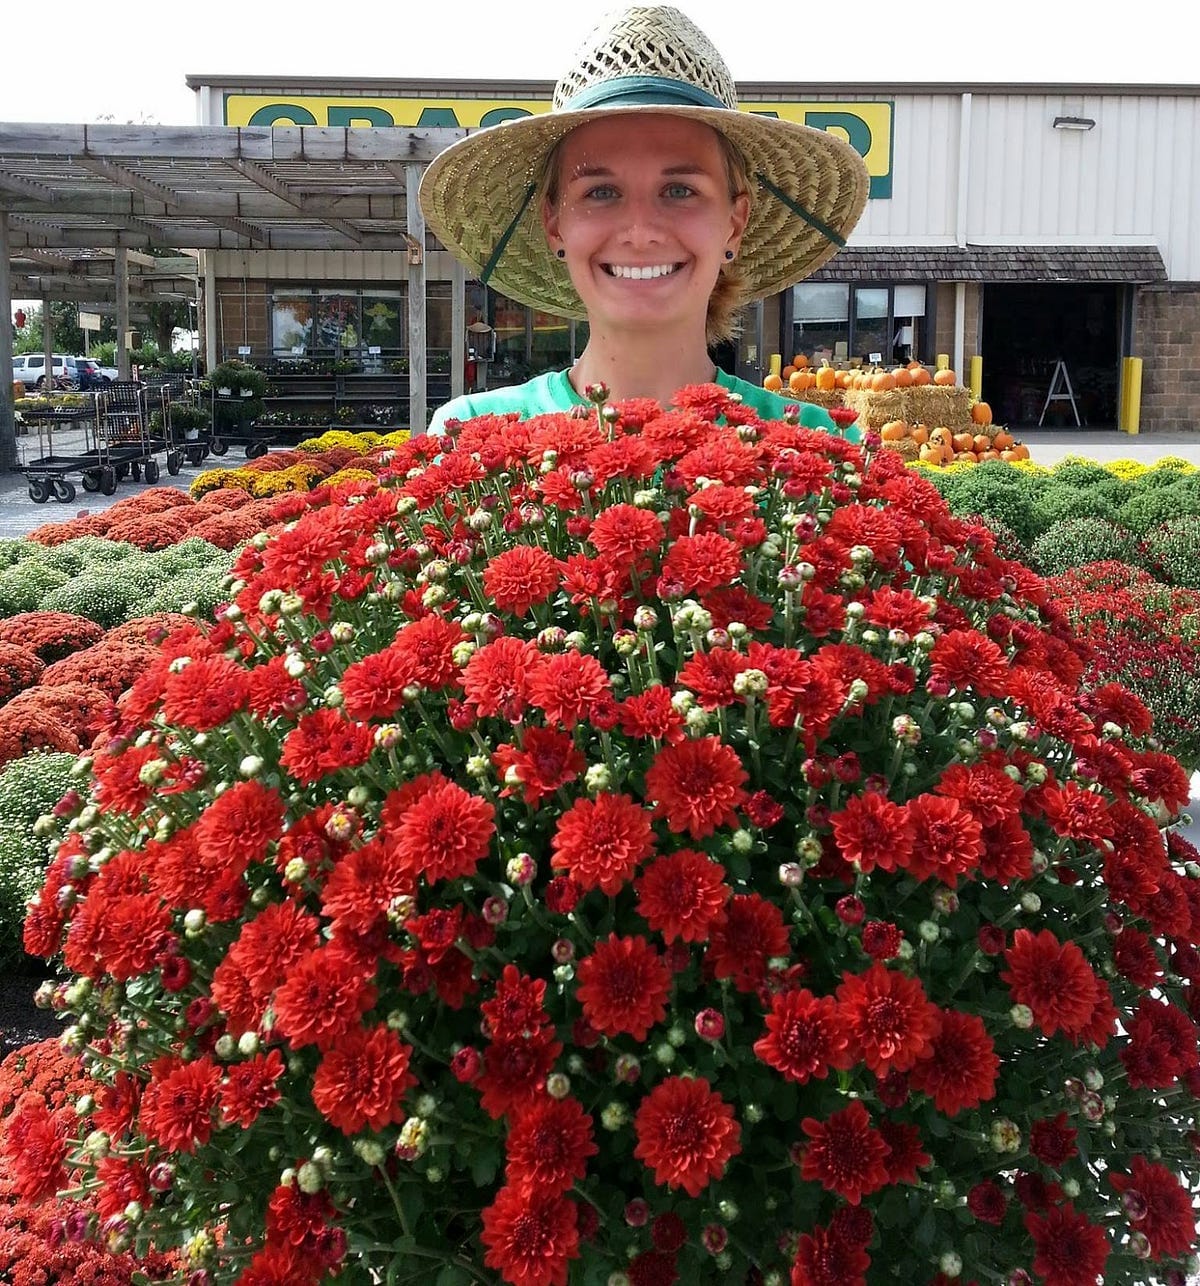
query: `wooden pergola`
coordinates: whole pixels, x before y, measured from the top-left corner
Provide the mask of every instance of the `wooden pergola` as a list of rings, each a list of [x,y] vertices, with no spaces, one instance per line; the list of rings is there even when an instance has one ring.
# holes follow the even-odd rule
[[[410,420],[424,425],[426,396],[426,253],[438,244],[428,240],[416,196],[424,166],[466,131],[456,129],[0,124],[0,351],[12,351],[12,298],[66,299],[115,307],[119,336],[129,330],[131,300],[197,299],[208,319],[215,317],[215,275],[203,251],[247,249],[397,251],[405,253],[409,286]],[[11,381],[4,381],[0,410],[0,469],[17,464]],[[452,370],[460,384],[465,333],[461,266],[455,269]],[[192,253],[163,259],[146,251],[170,248]],[[210,363],[216,354],[212,325],[206,327]],[[128,374],[128,355],[119,344],[119,369]]]

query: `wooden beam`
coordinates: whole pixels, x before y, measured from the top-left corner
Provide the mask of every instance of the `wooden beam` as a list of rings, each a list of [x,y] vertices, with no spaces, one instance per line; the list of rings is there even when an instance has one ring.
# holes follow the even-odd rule
[[[4,209],[0,209],[0,351],[12,352],[13,337],[12,316],[12,283],[10,272],[9,216]],[[15,468],[18,462],[13,391],[11,380],[0,381],[0,469],[7,470]]]
[[[302,206],[282,202],[264,191],[239,192],[214,186],[196,194],[184,194],[171,203],[129,189],[99,186],[64,188],[44,193],[21,191],[3,197],[3,184],[0,180],[0,200],[12,214],[30,213],[124,215],[157,219],[168,217],[192,218],[235,217],[251,221],[296,219],[317,221],[344,220],[405,220],[405,198],[401,195],[381,193],[340,196],[301,195]]]
[[[106,159],[90,157],[76,158],[75,163],[91,173],[107,179],[118,187],[139,193],[163,205],[167,210],[175,211],[178,206],[178,195],[166,186],[148,178],[125,165]]]
[[[58,199],[59,195],[56,191],[48,186],[7,170],[0,170],[0,190],[41,203],[53,205]],[[5,201],[6,208],[12,209],[12,202]]]
[[[240,158],[225,163],[237,172],[297,210],[306,213],[312,213],[312,199],[298,194],[257,163]],[[333,217],[321,217],[321,221],[334,230],[354,241],[361,242],[363,233],[358,228],[341,218]]]

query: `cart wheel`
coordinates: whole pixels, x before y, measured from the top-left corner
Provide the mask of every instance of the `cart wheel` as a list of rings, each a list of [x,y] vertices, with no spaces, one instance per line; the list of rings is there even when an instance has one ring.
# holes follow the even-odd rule
[[[56,478],[51,481],[51,486],[55,499],[63,503],[68,503],[74,500],[77,494],[75,485],[64,478]]]
[[[101,470],[97,469],[91,469],[83,471],[81,479],[84,490],[88,492],[95,492],[99,490],[101,485]]]
[[[43,504],[49,499],[50,491],[49,480],[42,478],[30,480],[28,490],[30,498],[36,503]]]
[[[133,462],[130,467],[133,480],[136,481],[140,481],[142,477],[142,465],[138,462]]]
[[[209,443],[212,454],[219,456],[225,455],[228,450],[228,443],[221,438],[217,437],[213,437]]]
[[[160,466],[156,460],[151,459],[146,462],[144,466],[144,477],[146,482],[151,483],[157,482],[161,473]]]
[[[130,467],[128,462],[123,462],[115,467],[115,476],[118,481],[122,481],[128,476]]]
[[[186,456],[189,463],[194,466],[199,466],[204,457],[204,452],[202,447],[188,447],[186,450]]]
[[[180,473],[182,466],[182,453],[174,450],[167,453],[166,463],[168,472],[170,476],[176,476]]]
[[[116,493],[118,482],[118,471],[111,467],[105,467],[100,474],[100,484],[99,488],[102,494],[110,496]]]
[[[247,459],[253,459],[258,458],[266,454],[268,450],[268,445],[264,442],[256,442],[247,444],[245,451],[245,455]]]

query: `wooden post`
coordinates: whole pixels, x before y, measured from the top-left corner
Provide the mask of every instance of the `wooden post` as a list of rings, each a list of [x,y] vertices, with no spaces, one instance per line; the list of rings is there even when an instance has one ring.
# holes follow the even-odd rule
[[[409,392],[409,428],[414,436],[424,433],[428,425],[427,406],[426,297],[425,226],[418,199],[418,191],[424,167],[417,164],[405,164],[407,231],[414,242],[410,244],[408,274]]]
[[[465,291],[465,270],[463,264],[455,257],[452,261],[451,290],[451,359],[450,397],[455,398],[464,394],[464,383],[466,352]]]
[[[215,255],[207,250],[203,255],[203,300],[205,359],[205,372],[211,372],[219,362],[218,345],[220,319],[218,313],[215,270]]]
[[[11,355],[13,342],[9,223],[7,210],[0,209],[0,351],[8,351]],[[8,470],[16,467],[18,460],[15,427],[13,390],[10,364],[10,379],[3,382],[3,389],[0,395],[0,470]]]
[[[129,325],[128,262],[128,253],[126,247],[118,246],[115,251],[115,264],[117,319],[117,363],[118,375],[121,380],[128,380],[130,376],[130,358],[127,342]]]
[[[49,295],[43,294],[41,301],[43,328],[43,344],[44,354],[43,395],[49,397],[54,391],[53,352],[53,318],[51,312]]]

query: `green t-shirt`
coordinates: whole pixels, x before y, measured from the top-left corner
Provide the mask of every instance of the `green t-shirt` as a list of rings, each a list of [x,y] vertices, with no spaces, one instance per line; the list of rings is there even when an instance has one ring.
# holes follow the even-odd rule
[[[569,411],[572,407],[589,404],[574,389],[565,370],[544,373],[519,386],[503,387],[458,397],[443,405],[435,414],[428,432],[442,434],[447,418],[466,420],[479,415],[517,412],[524,418],[550,413]],[[761,418],[768,420],[782,419],[787,406],[796,404],[773,392],[718,369],[716,382],[728,391],[739,394],[744,404],[753,408]],[[842,434],[835,422],[825,409],[810,403],[800,402],[800,425]],[[843,435],[853,442],[859,441],[859,432],[851,426]]]

